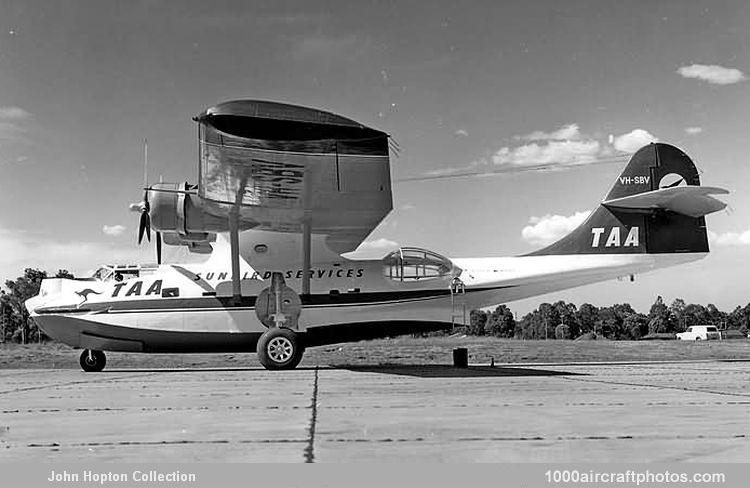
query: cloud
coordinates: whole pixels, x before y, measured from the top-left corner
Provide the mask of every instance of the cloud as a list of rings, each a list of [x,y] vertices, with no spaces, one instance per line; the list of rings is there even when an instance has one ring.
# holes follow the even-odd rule
[[[700,127],[686,127],[685,130],[686,134],[691,135],[695,135],[699,134],[703,132],[703,129]]]
[[[642,129],[635,129],[630,132],[613,138],[613,145],[616,150],[628,153],[633,153],[642,147],[652,142],[657,142],[658,138],[654,136],[647,131]]]
[[[26,155],[17,153],[21,150],[17,144],[28,145],[30,142],[25,135],[28,130],[28,123],[32,117],[30,113],[20,107],[12,106],[0,106],[0,142],[5,143],[3,149],[3,158],[0,163],[21,162],[26,159]]]
[[[440,168],[428,171],[424,173],[423,177],[436,177],[451,176],[469,170],[478,166],[476,162],[466,167],[454,167]]]
[[[13,106],[5,106],[0,108],[0,120],[25,120],[31,118],[31,114],[25,110],[19,107]]]
[[[13,165],[20,165],[25,163],[29,161],[29,157],[24,155],[14,156],[8,157],[4,157],[0,154],[0,165],[12,166]]]
[[[709,241],[713,244],[720,246],[745,246],[750,245],[750,229],[743,232],[727,232],[719,234],[712,231],[708,231]]]
[[[509,147],[503,147],[494,153],[491,159],[495,165],[509,164],[518,166],[554,164],[559,165],[565,165],[589,162],[597,158],[601,149],[600,143],[595,140],[552,140],[542,144],[534,142],[513,148]]]
[[[0,141],[13,142],[22,142],[25,140],[24,135],[26,132],[26,128],[21,124],[15,122],[7,121],[0,120]]]
[[[111,236],[117,236],[122,235],[126,228],[125,226],[121,225],[107,225],[105,224],[102,229],[104,234]]]
[[[451,176],[460,173],[468,171],[473,173],[480,171],[481,167],[488,164],[485,160],[478,160],[471,163],[467,166],[461,167],[454,167],[440,168],[432,170],[425,172],[423,176],[432,178],[436,177]]]
[[[537,130],[525,135],[512,136],[515,143],[504,146],[485,157],[474,161],[465,166],[433,169],[419,176],[401,178],[397,181],[404,181],[464,176],[490,176],[505,173],[513,173],[527,171],[550,171],[601,163],[626,163],[626,153],[630,153],[651,142],[658,141],[657,137],[643,129],[637,128],[618,136],[611,135],[605,140],[583,133],[577,123],[570,123],[551,131]]]
[[[738,69],[734,68],[728,68],[717,65],[712,65],[692,64],[694,65],[680,67],[676,72],[686,78],[700,79],[712,84],[723,85],[738,83],[747,79],[746,75]]]
[[[570,216],[550,215],[548,214],[541,217],[531,217],[528,225],[523,228],[521,233],[524,240],[533,245],[547,245],[556,241],[569,233],[577,227],[590,215],[590,211],[578,212]]]
[[[517,140],[536,141],[542,141],[553,140],[557,141],[564,140],[578,140],[581,136],[579,127],[577,123],[572,123],[560,127],[558,130],[550,132],[536,131],[526,135],[513,137]]]
[[[539,165],[560,167],[564,166],[583,165],[614,156],[612,149],[622,152],[631,153],[643,146],[658,139],[647,131],[639,128],[618,136],[610,135],[607,142],[600,141],[595,138],[582,133],[577,123],[570,123],[550,132],[536,131],[529,134],[513,137],[518,141],[531,141],[526,144],[514,146],[505,146],[496,151],[491,158],[495,165],[533,166]]]
[[[454,134],[458,136],[462,136],[465,137],[469,135],[467,131],[463,129],[459,129],[455,131]]]

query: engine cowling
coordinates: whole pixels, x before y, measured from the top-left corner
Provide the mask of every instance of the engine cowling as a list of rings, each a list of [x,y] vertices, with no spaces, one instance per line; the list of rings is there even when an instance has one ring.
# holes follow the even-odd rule
[[[185,181],[184,183],[156,183],[149,189],[148,196],[150,203],[150,215],[152,228],[165,233],[176,233],[184,240],[193,242],[208,241],[212,233],[226,231],[228,226],[226,220],[206,213],[202,210],[201,200],[197,195],[189,193],[194,187]]]
[[[226,231],[228,223],[225,219],[206,213],[202,207],[200,198],[191,192],[194,187],[185,181],[184,183],[156,183],[148,191],[148,199],[150,203],[150,216],[151,226],[156,230],[161,232],[164,244],[176,246],[186,246],[191,252],[206,253],[210,252],[212,248],[210,243],[216,241],[216,233]]]

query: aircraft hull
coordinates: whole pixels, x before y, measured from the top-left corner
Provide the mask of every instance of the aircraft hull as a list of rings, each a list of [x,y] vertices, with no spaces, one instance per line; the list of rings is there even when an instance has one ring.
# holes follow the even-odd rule
[[[467,317],[469,310],[522,299],[542,294],[700,259],[706,254],[688,253],[680,255],[644,255],[492,258],[455,260],[464,270],[465,293],[452,298],[446,283],[430,281],[393,286],[387,291],[368,291],[341,295],[315,294],[304,298],[298,330],[307,346],[321,345],[450,328],[452,315],[465,309],[453,307],[453,303],[464,304]],[[138,352],[253,352],[259,338],[267,329],[256,316],[254,296],[245,296],[237,304],[229,297],[188,296],[180,298],[161,298],[121,300],[104,299],[71,306],[29,305],[32,315],[44,332],[54,339],[75,347],[98,350]]]
[[[181,331],[119,325],[115,325],[86,317],[55,316],[39,316],[35,318],[44,332],[55,340],[77,348],[111,351],[152,353],[207,353],[230,352],[255,352],[258,340],[266,329],[251,332],[235,331],[219,331],[211,332],[203,330]],[[332,324],[307,328],[302,334],[305,346],[316,346],[398,335],[450,329],[452,323],[426,320],[392,320],[390,321],[370,321]]]

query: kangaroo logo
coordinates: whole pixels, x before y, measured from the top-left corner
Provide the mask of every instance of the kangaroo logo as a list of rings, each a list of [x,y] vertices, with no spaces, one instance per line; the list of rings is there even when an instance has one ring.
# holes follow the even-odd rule
[[[88,295],[92,293],[97,294],[97,295],[102,293],[101,292],[97,292],[89,288],[83,290],[74,292],[78,295],[83,298],[83,300],[79,305],[79,306],[84,303],[88,300]]]

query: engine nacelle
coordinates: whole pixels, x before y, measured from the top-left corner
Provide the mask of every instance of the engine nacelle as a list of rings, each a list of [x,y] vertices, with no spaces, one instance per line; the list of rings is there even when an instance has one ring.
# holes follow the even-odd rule
[[[229,226],[226,220],[207,213],[202,209],[201,200],[196,194],[188,194],[194,187],[185,181],[184,183],[158,183],[153,185],[148,193],[150,208],[151,225],[155,229],[164,233],[165,237],[171,233],[179,235],[180,241],[193,242],[210,242],[216,239],[211,237],[212,233],[227,231]],[[165,238],[165,243],[172,244],[168,242]]]

